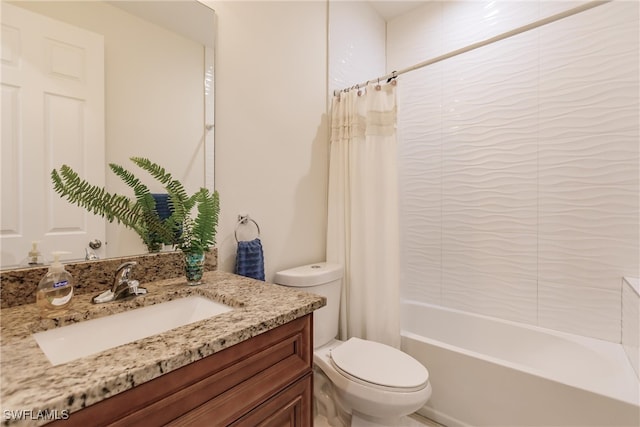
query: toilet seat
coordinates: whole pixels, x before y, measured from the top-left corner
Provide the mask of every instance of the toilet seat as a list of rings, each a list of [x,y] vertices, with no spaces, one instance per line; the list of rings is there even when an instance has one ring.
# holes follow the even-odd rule
[[[414,392],[425,388],[428,382],[428,372],[426,368],[412,357],[395,348],[379,343],[353,337],[331,350],[329,357],[334,368],[343,375],[352,380],[362,384],[390,391],[403,392]]]

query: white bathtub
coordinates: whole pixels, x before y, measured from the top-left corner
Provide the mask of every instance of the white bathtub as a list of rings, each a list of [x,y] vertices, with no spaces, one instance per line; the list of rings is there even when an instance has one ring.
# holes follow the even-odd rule
[[[402,349],[425,365],[429,371],[433,392],[431,400],[418,412],[450,427],[470,425],[475,426],[640,426],[640,383],[621,345],[440,307],[427,304],[404,301],[402,305]]]

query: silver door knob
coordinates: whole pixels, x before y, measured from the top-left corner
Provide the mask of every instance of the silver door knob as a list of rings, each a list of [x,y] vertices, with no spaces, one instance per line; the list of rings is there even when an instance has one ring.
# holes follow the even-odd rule
[[[95,250],[100,248],[102,246],[102,242],[98,239],[95,239],[88,243],[90,248]]]

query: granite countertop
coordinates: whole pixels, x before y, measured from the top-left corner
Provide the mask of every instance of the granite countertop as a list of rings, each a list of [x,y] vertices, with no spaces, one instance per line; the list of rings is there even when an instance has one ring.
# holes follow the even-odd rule
[[[60,319],[40,319],[36,305],[30,304],[0,310],[0,402],[3,425],[41,425],[48,422],[37,417],[39,411],[61,414],[73,412],[150,380],[307,314],[325,305],[324,297],[223,272],[213,271],[204,274],[204,284],[197,286],[187,286],[183,277],[141,284],[149,293],[124,302],[113,302],[97,305],[91,303],[92,295],[74,296],[72,308]],[[100,317],[138,307],[167,301],[191,295],[200,295],[233,307],[232,311],[60,365],[52,366],[32,336],[35,332]],[[12,411],[30,411],[19,422]]]

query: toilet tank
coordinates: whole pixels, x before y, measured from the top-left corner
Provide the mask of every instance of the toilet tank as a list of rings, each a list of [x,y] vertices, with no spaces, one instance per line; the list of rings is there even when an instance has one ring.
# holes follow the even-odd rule
[[[328,300],[325,306],[314,312],[314,347],[318,348],[336,337],[338,333],[339,312],[343,269],[341,265],[322,262],[293,268],[275,273],[274,283],[289,287],[294,287],[307,292],[323,296]]]

